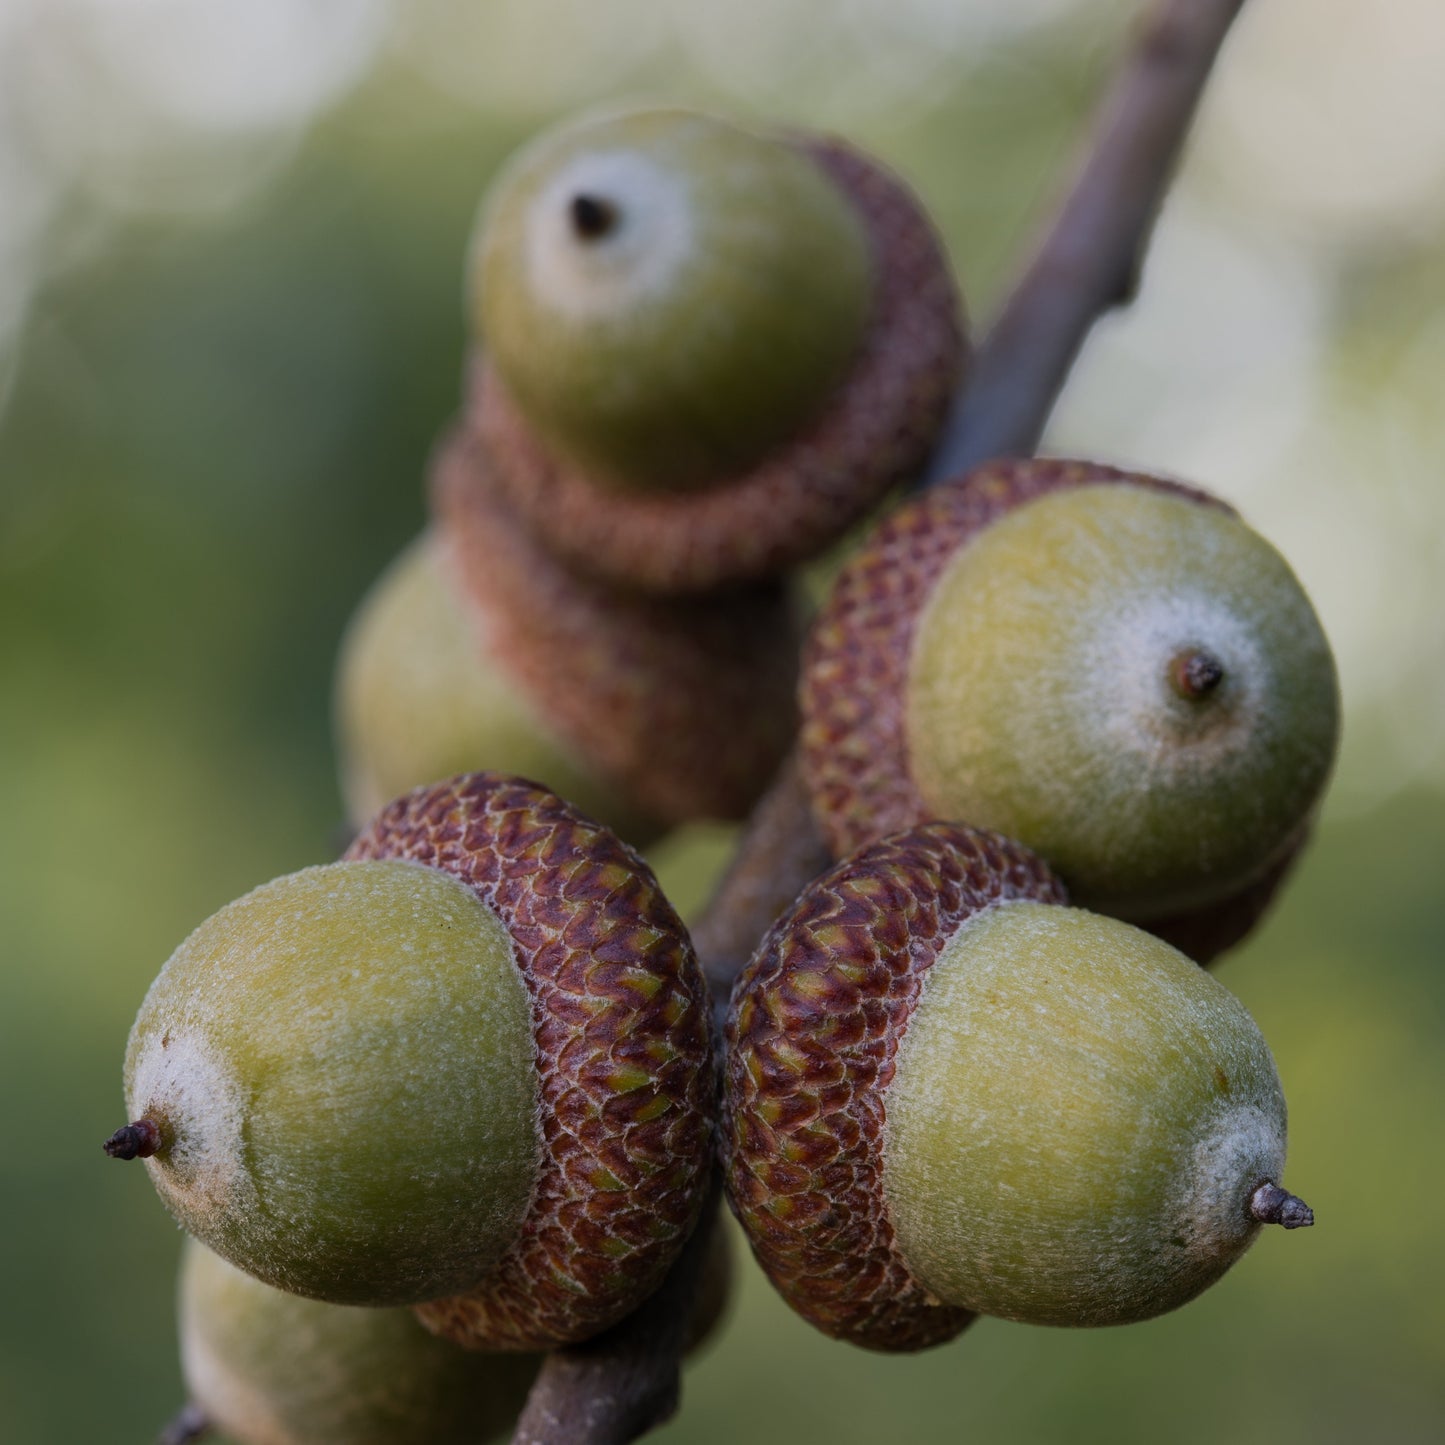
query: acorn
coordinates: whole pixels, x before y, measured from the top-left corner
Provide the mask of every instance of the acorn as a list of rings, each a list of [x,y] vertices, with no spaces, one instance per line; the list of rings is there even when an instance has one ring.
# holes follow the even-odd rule
[[[1081,905],[1144,925],[1204,961],[1245,934],[1263,910],[1308,832],[1335,753],[1339,722],[1338,688],[1330,649],[1307,597],[1282,557],[1226,506],[1203,493],[1155,478],[1082,462],[1003,459],[929,491],[890,516],[841,574],[807,641],[801,690],[803,767],[818,819],[836,857],[886,833],[930,819],[956,820],[1006,833],[1048,858]]]
[[[348,815],[359,825],[389,796],[462,769],[490,768],[534,776],[640,845],[684,820],[743,818],[790,747],[796,721],[797,656],[802,631],[793,594],[786,583],[763,583],[695,598],[659,599],[624,594],[571,575],[521,528],[497,494],[487,455],[476,439],[457,433],[438,452],[431,475],[436,527],[399,560],[363,604],[342,643],[334,713]]]
[[[913,196],[878,165],[832,139],[759,133],[707,115],[665,108],[573,123],[536,138],[498,176],[481,210],[470,265],[471,320],[485,351],[470,380],[470,420],[496,454],[499,482],[526,525],[573,568],[630,588],[680,594],[777,574],[826,547],[895,485],[920,469],[944,420],[968,356],[961,307],[941,244]]]
[[[183,1254],[177,1299],[182,1367],[192,1414],[243,1445],[474,1445],[506,1433],[520,1412],[542,1360],[537,1355],[466,1350],[425,1330],[410,1309],[365,1308],[328,1304],[271,1288],[188,1238]],[[727,1232],[717,1227],[711,1233],[688,1329],[687,1355],[695,1354],[715,1333],[731,1293],[732,1253]]]
[[[367,595],[347,628],[337,666],[334,708],[343,793],[348,818],[358,827],[399,794],[427,782],[486,767],[535,778],[634,842],[644,842],[657,834],[660,825],[631,807],[555,733],[506,669],[505,650],[493,645],[482,616],[474,616],[445,542],[430,530],[404,549]]]
[[[242,1445],[475,1445],[503,1436],[519,1414],[540,1364],[539,1355],[470,1351],[430,1334],[407,1308],[365,1308],[323,1303],[273,1288],[240,1271],[193,1240],[186,1241],[178,1292],[182,1372],[193,1406],[209,1425]]]
[[[1037,856],[999,835],[938,822],[890,836],[849,857],[810,886],[766,938],[735,989],[727,1030],[723,1143],[729,1196],[763,1268],[792,1306],[826,1333],[875,1350],[916,1350],[953,1338],[977,1313],[1048,1325],[1092,1326],[1140,1321],[1181,1305],[1212,1283],[1243,1253],[1266,1221],[1294,1227],[1314,1221],[1306,1205],[1279,1186],[1285,1155],[1286,1108],[1271,1054],[1247,1012],[1220,983],[1166,943],[1127,924],[1066,906],[1062,886]]]
[[[387,806],[339,862],[280,878],[222,909],[183,942],[151,987],[131,1033],[125,1072],[130,1123],[105,1145],[115,1157],[143,1157],[163,1201],[189,1233],[248,1273],[279,1288],[340,1304],[417,1305],[429,1326],[475,1348],[534,1350],[588,1337],[625,1315],[656,1286],[690,1233],[705,1195],[710,1163],[712,1079],[705,986],[685,930],[644,862],[613,835],[543,788],[486,772],[419,789]]]

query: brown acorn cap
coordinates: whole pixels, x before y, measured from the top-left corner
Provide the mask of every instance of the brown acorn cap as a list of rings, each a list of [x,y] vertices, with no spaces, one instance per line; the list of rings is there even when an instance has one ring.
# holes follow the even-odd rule
[[[946,255],[927,217],[904,184],[877,164],[835,140],[809,139],[796,141],[834,179],[861,213],[872,241],[877,282],[867,336],[853,364],[829,402],[784,446],[743,474],[698,492],[629,494],[596,484],[582,469],[555,456],[525,423],[494,370],[483,358],[471,366],[469,421],[494,451],[498,483],[523,521],[570,567],[630,589],[676,594],[777,575],[825,548],[891,490],[921,469],[948,411],[968,357],[963,314]]]
[[[476,610],[480,641],[532,700],[553,733],[632,805],[666,826],[696,818],[741,819],[765,787],[791,745],[796,716],[795,691],[800,627],[787,583],[767,582],[695,598],[659,599],[627,594],[574,576],[520,526],[497,490],[489,453],[476,437],[460,431],[444,443],[432,466],[432,502],[464,592]]]
[[[1314,819],[1308,819],[1281,855],[1261,876],[1215,903],[1186,910],[1172,916],[1151,920],[1145,928],[1202,965],[1208,965],[1249,935],[1275,899],[1281,886],[1292,872],[1312,831]]]
[[[521,1236],[481,1283],[465,1294],[416,1306],[423,1324],[473,1349],[534,1350],[588,1338],[628,1313],[657,1286],[696,1224],[711,1170],[713,1081],[706,987],[686,932],[646,864],[631,849],[547,790],[503,774],[476,773],[417,790],[391,803],[353,842],[346,859],[401,859],[440,868],[466,883],[500,918],[511,937],[530,1000],[540,1088],[540,1163],[532,1204]]]
[[[942,1343],[959,1333],[974,1317],[968,1310],[941,1304],[914,1278],[897,1249],[883,1189],[884,1095],[893,1078],[896,1053],[930,968],[960,923],[1003,899],[1065,903],[1063,887],[1039,858],[1001,835],[937,822],[879,841],[862,864],[849,858],[815,881],[770,931],[735,987],[726,1033],[723,1151],[728,1196],[762,1267],[793,1308],[828,1335],[881,1351],[911,1351]]]
[[[1166,492],[1234,515],[1229,505],[1194,487],[1075,459],[1003,459],[987,462],[966,475],[931,488],[890,515],[841,572],[805,643],[800,695],[802,764],[816,817],[836,858],[881,836],[928,820],[933,814],[916,787],[909,769],[905,710],[914,637],[927,600],[959,548],[1008,511],[1051,492],[1100,483],[1117,483]],[[1245,936],[1267,908],[1307,832],[1262,874],[1230,897],[1141,925],[1204,964]]]

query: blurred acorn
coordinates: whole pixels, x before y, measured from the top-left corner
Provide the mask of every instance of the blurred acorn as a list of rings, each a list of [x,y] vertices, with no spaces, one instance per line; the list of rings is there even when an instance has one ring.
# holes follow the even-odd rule
[[[477,440],[457,433],[438,452],[432,476],[437,527],[402,556],[362,605],[343,643],[336,685],[336,726],[347,812],[358,826],[392,795],[463,769],[492,768],[537,778],[639,844],[680,821],[742,818],[777,768],[793,737],[800,623],[789,586],[771,581],[692,598],[652,600],[574,577],[518,525],[494,486],[495,471]]]
[[[498,482],[528,527],[570,566],[633,589],[681,593],[779,573],[822,549],[925,461],[967,361],[961,308],[942,247],[913,197],[879,166],[832,139],[758,133],[706,115],[657,109],[567,125],[535,139],[500,174],[482,208],[471,266],[472,321],[485,349],[472,378],[471,420],[495,451]]]

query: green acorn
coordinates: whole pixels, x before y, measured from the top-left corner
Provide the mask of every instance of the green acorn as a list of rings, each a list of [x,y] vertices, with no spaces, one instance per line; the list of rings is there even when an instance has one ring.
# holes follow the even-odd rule
[[[949,404],[966,356],[960,309],[942,247],[911,196],[875,165],[832,141],[761,134],[712,117],[669,108],[565,125],[534,140],[498,177],[481,211],[471,262],[471,317],[484,349],[472,386],[471,420],[495,455],[500,484],[525,524],[572,568],[632,589],[678,593],[776,574],[821,549],[924,461]]]
[[[1311,1224],[1309,1209],[1279,1186],[1285,1150],[1285,1106],[1271,1054],[1246,1010],[1212,977],[1162,941],[1120,922],[1064,906],[1062,888],[1038,859],[1001,836],[935,823],[889,837],[855,854],[811,885],[774,928],[737,985],[728,1022],[724,1142],[728,1194],[764,1269],[795,1309],[828,1333],[877,1350],[915,1350],[953,1337],[979,1312],[1044,1325],[1105,1325],[1143,1320],[1179,1306],[1213,1282],[1249,1247],[1262,1223]]]
[[[348,820],[361,827],[391,799],[418,785],[485,767],[537,779],[634,842],[645,842],[661,831],[658,823],[627,803],[556,731],[509,666],[506,643],[472,611],[442,538],[430,531],[412,543],[385,572],[365,598],[349,626],[338,658],[334,704],[342,789]]]
[[[541,1362],[537,1355],[466,1350],[425,1330],[410,1310],[330,1305],[260,1283],[189,1238],[183,1253],[177,1300],[182,1367],[190,1402],[187,1413],[244,1445],[476,1445],[504,1434],[518,1416]],[[710,1237],[688,1330],[687,1355],[694,1355],[715,1333],[731,1292],[732,1252],[727,1231],[715,1227]]]
[[[1281,556],[1221,503],[1167,482],[1083,463],[1036,460],[995,462],[918,498],[888,520],[842,574],[808,641],[802,689],[804,763],[817,814],[838,856],[875,837],[932,818],[955,819],[1015,836],[1055,865],[1080,903],[1155,929],[1203,960],[1248,930],[1308,831],[1335,753],[1339,713],[1334,661],[1310,603]]]
[[[708,486],[758,459],[821,404],[859,348],[870,308],[871,262],[865,224],[842,192],[801,149],[700,113],[655,109],[548,131],[518,154],[494,183],[479,222],[472,261],[474,323],[519,410],[557,452],[588,467],[601,483],[624,489],[673,491]]]
[[[247,1272],[278,1287],[339,1304],[417,1304],[431,1326],[477,1348],[538,1349],[594,1334],[626,1314],[655,1287],[686,1239],[703,1201],[711,1154],[711,1071],[705,988],[685,931],[644,863],[612,835],[545,790],[509,777],[478,773],[419,790],[393,803],[360,836],[343,861],[278,879],[223,909],[182,944],[150,989],[132,1031],[125,1066],[130,1124],[106,1145],[116,1157],[144,1157],[161,1199],[191,1234]]]
[[[471,1352],[427,1332],[408,1308],[365,1308],[328,1304],[271,1288],[189,1239],[183,1257],[178,1296],[182,1370],[191,1401],[209,1425],[244,1445],[476,1445],[502,1436],[519,1414],[540,1364],[538,1355]]]

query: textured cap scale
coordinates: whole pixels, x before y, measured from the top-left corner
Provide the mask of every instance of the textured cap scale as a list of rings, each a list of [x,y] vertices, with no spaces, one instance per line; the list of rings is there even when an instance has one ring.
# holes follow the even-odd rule
[[[848,859],[820,878],[774,926],[736,985],[727,1031],[723,1141],[729,1195],[763,1268],[795,1309],[824,1332],[869,1348],[894,1352],[920,1349],[952,1338],[971,1321],[970,1311],[941,1304],[913,1277],[897,1249],[882,1186],[886,1091],[893,1078],[896,1054],[927,972],[955,928],[978,911],[1007,898],[1063,903],[1064,891],[1042,861],[1000,835],[936,823],[883,841],[870,850],[866,868]]]
[[[467,884],[497,913],[512,936],[531,1003],[541,1090],[541,1165],[523,1234],[482,1283],[464,1295],[422,1305],[417,1312],[429,1327],[474,1348],[528,1350],[585,1338],[616,1321],[656,1287],[695,1224],[707,1182],[712,1142],[712,1076],[705,986],[684,928],[638,855],[554,795],[520,780],[478,773],[415,791],[386,808],[348,850],[348,859],[396,858],[442,868]]]

